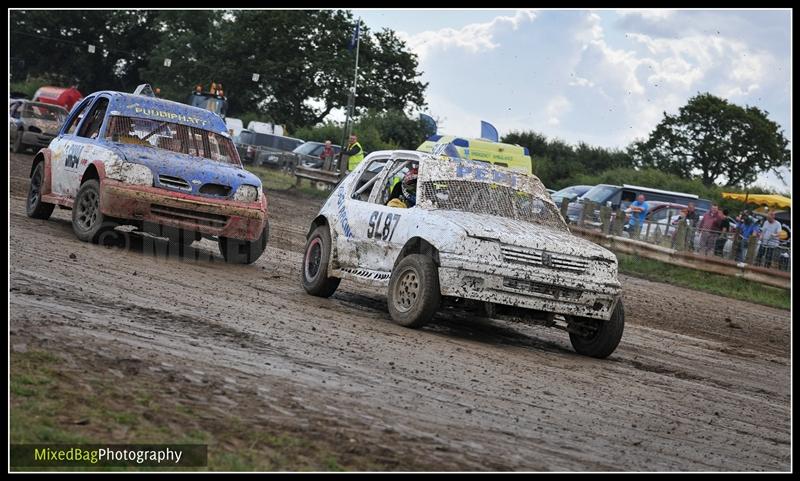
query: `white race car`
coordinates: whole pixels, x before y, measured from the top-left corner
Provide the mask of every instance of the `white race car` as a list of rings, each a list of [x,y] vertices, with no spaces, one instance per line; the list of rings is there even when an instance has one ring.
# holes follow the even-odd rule
[[[378,151],[369,155],[334,190],[309,228],[302,269],[302,283],[306,291],[314,296],[330,297],[344,278],[387,290],[389,312],[394,322],[407,327],[421,327],[444,305],[458,305],[477,310],[490,317],[511,318],[568,330],[572,345],[578,353],[603,359],[612,353],[620,341],[624,326],[624,313],[615,255],[602,247],[571,234],[539,178],[490,164],[437,156],[416,151]],[[385,205],[398,193],[398,182],[409,169],[418,169],[416,205],[407,209]]]

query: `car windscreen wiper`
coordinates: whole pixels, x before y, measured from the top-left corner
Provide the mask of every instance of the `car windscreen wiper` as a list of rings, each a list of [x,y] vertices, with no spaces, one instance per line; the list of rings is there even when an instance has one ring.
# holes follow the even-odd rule
[[[149,133],[143,138],[140,139],[144,141],[145,141],[165,127],[165,126],[169,124],[169,122],[162,122],[162,123]]]

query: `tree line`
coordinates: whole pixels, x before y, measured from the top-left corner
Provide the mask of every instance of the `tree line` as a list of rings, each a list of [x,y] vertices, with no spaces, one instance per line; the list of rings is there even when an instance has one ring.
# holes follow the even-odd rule
[[[550,188],[558,189],[570,185],[607,183],[616,184],[629,183],[671,190],[678,190],[718,199],[722,189],[730,191],[742,191],[748,188],[761,174],[791,165],[791,154],[789,144],[778,124],[768,118],[768,113],[756,107],[742,107],[708,93],[700,93],[693,97],[674,116],[665,112],[663,118],[646,139],[634,141],[624,149],[610,149],[590,146],[582,142],[574,146],[558,139],[550,139],[534,131],[513,132],[503,137],[503,141],[528,147],[534,159],[534,173]]]
[[[62,85],[78,84],[83,93],[106,89],[128,91],[145,82],[161,89],[161,97],[184,102],[196,84],[222,83],[229,102],[228,114],[233,117],[257,113],[265,120],[284,125],[290,130],[323,122],[334,109],[346,107],[354,73],[354,52],[348,48],[356,21],[351,12],[344,10],[263,11],[243,10],[184,11],[118,10],[24,11],[14,10],[10,12],[11,81],[23,81],[30,76],[43,77]],[[375,32],[361,24],[356,114],[389,110],[410,111],[425,106],[424,94],[427,84],[421,81],[417,58],[390,28]]]

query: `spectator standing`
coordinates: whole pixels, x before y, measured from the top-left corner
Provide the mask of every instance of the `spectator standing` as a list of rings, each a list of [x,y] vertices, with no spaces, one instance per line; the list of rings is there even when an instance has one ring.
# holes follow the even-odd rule
[[[719,236],[719,230],[723,217],[722,213],[718,208],[717,204],[713,203],[710,211],[705,214],[700,222],[699,227],[701,233],[700,242],[700,252],[705,255],[708,255],[709,253],[714,251],[716,241]]]
[[[357,135],[353,134],[349,137],[349,142],[346,149],[345,148],[344,154],[348,156],[348,171],[352,172],[363,159],[364,157],[364,152],[362,147],[360,143],[358,142]]]
[[[330,140],[326,140],[324,144],[323,150],[321,154],[320,153],[320,158],[323,162],[323,170],[331,170],[331,166],[335,153]]]
[[[737,260],[739,262],[744,262],[750,237],[759,233],[759,227],[752,216],[749,211],[743,212],[741,221],[739,224],[738,233],[740,242]]]
[[[771,266],[775,251],[779,244],[782,227],[781,223],[776,220],[774,210],[767,213],[767,219],[762,226],[760,234],[761,242],[758,252],[756,261],[756,265],[764,265],[766,268]]]
[[[727,241],[730,237],[731,227],[731,222],[729,218],[729,212],[726,208],[722,210],[723,217],[719,228],[720,234],[715,244],[715,252],[714,252],[716,256],[723,257],[724,253],[724,247]]]
[[[687,225],[686,234],[687,244],[690,251],[694,251],[694,235],[699,219],[699,214],[694,203],[693,202],[689,202],[686,209],[684,209],[679,217],[673,224],[677,224],[684,221]],[[675,238],[677,235],[677,228],[673,236],[672,247],[675,248]]]
[[[638,238],[639,233],[649,210],[649,204],[646,202],[644,194],[639,194],[634,202],[631,203],[628,209],[630,213],[629,228],[628,228],[631,238]]]

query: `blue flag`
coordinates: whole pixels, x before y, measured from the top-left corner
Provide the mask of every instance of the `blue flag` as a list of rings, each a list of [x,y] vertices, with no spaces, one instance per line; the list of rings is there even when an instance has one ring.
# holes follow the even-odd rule
[[[420,113],[419,115],[421,120],[425,123],[429,130],[431,135],[436,134],[437,132],[437,125],[435,120],[430,116],[426,114]]]
[[[496,142],[499,142],[499,136],[497,130],[494,126],[487,122],[481,120],[481,138],[482,138]]]
[[[357,44],[359,35],[360,26],[360,22],[359,21],[356,25],[354,30],[349,44],[348,45],[348,50],[351,50],[355,48]]]

